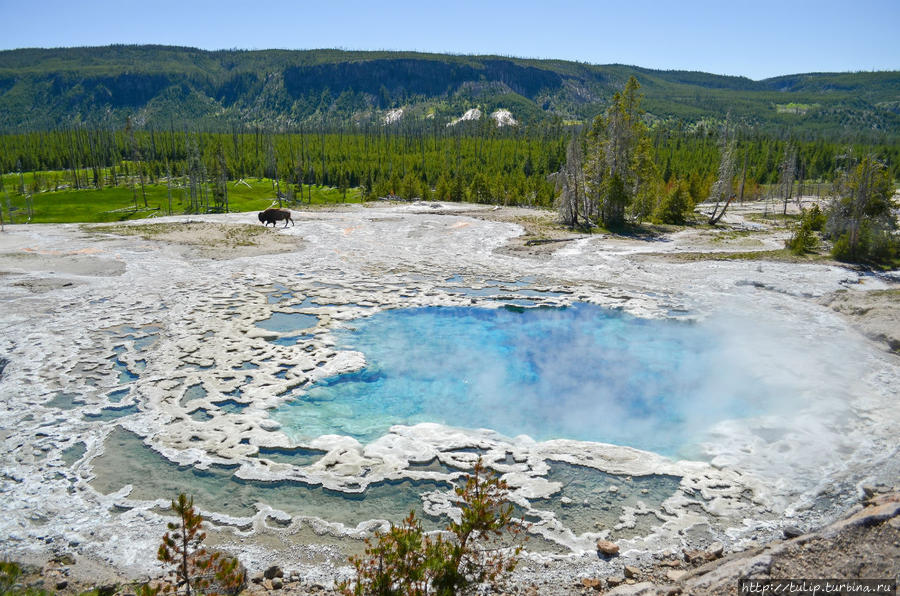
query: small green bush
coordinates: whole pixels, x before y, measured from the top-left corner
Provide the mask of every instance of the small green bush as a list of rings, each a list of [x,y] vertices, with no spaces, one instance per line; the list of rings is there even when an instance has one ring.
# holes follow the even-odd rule
[[[809,227],[812,231],[821,232],[824,230],[827,220],[826,214],[820,209],[818,204],[813,204],[810,208],[801,210],[801,223],[807,223]]]
[[[452,596],[464,593],[479,584],[497,582],[503,574],[510,572],[516,567],[521,547],[505,548],[496,542],[506,534],[516,537],[522,529],[512,518],[512,505],[506,501],[507,487],[505,483],[489,473],[479,459],[464,486],[456,488],[462,512],[460,522],[452,522],[447,528],[448,538],[440,534],[433,537],[425,533],[413,511],[399,526],[392,526],[388,532],[379,534],[374,544],[368,539],[364,557],[351,557],[350,561],[356,571],[356,581],[342,583],[339,588],[343,596]]]
[[[24,571],[18,563],[11,561],[0,561],[0,596],[49,596],[53,593],[41,588],[24,586],[20,583]]]
[[[863,225],[860,229],[855,243],[851,242],[850,233],[845,231],[834,243],[831,253],[836,260],[852,263],[869,263],[886,266],[897,266],[897,261],[900,256],[900,240],[888,231],[880,230],[872,230],[869,226]]]
[[[686,220],[686,216],[691,210],[693,206],[688,184],[684,181],[679,181],[670,192],[665,195],[654,210],[652,216],[653,223],[683,225]]]
[[[801,223],[796,229],[792,235],[785,243],[787,248],[794,254],[799,256],[816,250],[819,246],[819,238],[807,223]]]
[[[786,241],[786,246],[794,255],[801,255],[814,251],[819,248],[820,242],[817,233],[824,229],[827,219],[825,215],[820,209],[816,203],[811,208],[802,210],[799,224],[792,235],[790,239]]]
[[[0,594],[5,595],[11,592],[21,574],[21,568],[17,563],[9,561],[0,561]]]

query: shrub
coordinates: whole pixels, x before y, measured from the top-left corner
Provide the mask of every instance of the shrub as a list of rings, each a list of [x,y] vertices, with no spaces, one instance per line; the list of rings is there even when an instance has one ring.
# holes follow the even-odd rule
[[[201,545],[206,536],[202,529],[202,516],[193,508],[193,498],[188,499],[184,494],[180,494],[177,501],[172,501],[172,509],[179,517],[179,523],[168,523],[169,531],[164,536],[157,555],[158,560],[173,565],[177,584],[166,586],[166,591],[177,592],[183,588],[185,596],[191,596],[192,592],[237,594],[246,586],[246,572],[237,559],[218,552],[209,552]]]
[[[0,594],[6,594],[12,590],[21,574],[21,569],[17,563],[9,561],[0,561]]]
[[[687,182],[679,181],[670,192],[665,195],[653,211],[652,218],[655,223],[684,225],[687,213],[693,208],[693,204]]]
[[[900,257],[900,241],[888,231],[871,229],[868,225],[863,225],[859,231],[855,242],[851,242],[851,232],[845,232],[834,243],[831,253],[834,258],[840,261],[854,263],[871,263],[885,265],[896,265],[895,261]]]
[[[42,588],[23,585],[25,578],[22,576],[32,572],[15,562],[11,561],[0,560],[0,596],[51,596],[52,593]]]
[[[389,531],[378,535],[374,544],[368,539],[364,557],[351,557],[350,561],[356,571],[356,581],[341,584],[339,588],[345,596],[375,595],[380,596],[450,596],[461,593],[478,584],[495,582],[516,567],[521,547],[505,548],[498,542],[505,534],[514,537],[520,534],[522,528],[512,518],[512,506],[506,501],[507,485],[488,472],[479,459],[464,485],[455,489],[461,508],[461,520],[448,525],[446,531],[450,536],[437,535],[433,537],[425,533],[413,512],[398,526],[392,525]]]
[[[800,221],[792,236],[785,242],[786,246],[794,255],[801,255],[813,251],[819,247],[819,239],[815,232],[822,230],[825,224],[825,216],[823,215],[816,204],[812,208],[802,210]]]
[[[893,199],[894,188],[890,173],[885,164],[869,154],[852,163],[839,174],[834,183],[834,195],[830,205],[827,224],[828,235],[834,240],[832,255],[841,261],[892,265],[900,248],[898,240],[893,233],[898,226]]]
[[[785,243],[786,247],[795,255],[802,255],[817,249],[819,245],[819,239],[808,225],[800,224],[792,235]]]
[[[819,238],[816,232],[820,232],[824,230],[827,218],[816,203],[808,209],[802,209],[799,224],[790,238],[785,242],[786,246],[794,255],[802,255],[808,252],[815,251],[819,246]]]
[[[806,223],[812,231],[822,232],[824,230],[827,220],[827,218],[824,212],[822,212],[818,204],[814,203],[809,209],[803,209],[801,213],[801,224]]]

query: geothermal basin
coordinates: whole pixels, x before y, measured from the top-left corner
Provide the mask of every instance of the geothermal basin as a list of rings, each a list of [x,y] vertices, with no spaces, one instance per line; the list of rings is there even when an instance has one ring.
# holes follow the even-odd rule
[[[675,235],[665,243],[583,237],[534,254],[509,250],[523,230],[514,219],[496,221],[474,208],[433,204],[301,212],[295,227],[270,232],[280,242],[247,254],[199,247],[178,235],[180,228],[248,225],[252,214],[156,219],[172,230],[166,238],[141,238],[107,226],[13,226],[0,237],[0,263],[3,273],[0,354],[8,362],[0,378],[2,480],[7,514],[0,523],[4,552],[23,557],[66,551],[136,574],[157,571],[153,557],[166,523],[166,506],[178,492],[190,493],[214,528],[210,538],[254,569],[276,561],[328,582],[347,573],[346,555],[360,550],[361,539],[416,510],[429,529],[439,529],[457,514],[452,489],[479,457],[509,484],[516,515],[529,523],[528,558],[603,570],[612,563],[597,558],[593,543],[604,537],[637,554],[718,542],[733,550],[778,536],[783,525],[813,528],[847,511],[862,484],[896,478],[898,412],[893,388],[900,379],[897,357],[860,334],[821,299],[836,292],[862,292],[892,287],[896,281],[831,265],[744,261],[680,262],[666,257],[705,240]]]

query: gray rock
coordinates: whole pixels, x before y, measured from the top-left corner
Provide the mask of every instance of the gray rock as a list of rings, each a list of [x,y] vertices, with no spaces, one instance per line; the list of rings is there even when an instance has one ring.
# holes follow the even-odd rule
[[[606,593],[610,596],[658,596],[671,593],[669,589],[660,587],[650,582],[635,583],[637,584],[619,586],[613,590]]]
[[[283,578],[284,574],[282,569],[278,566],[274,565],[265,570],[263,575],[265,579]]]

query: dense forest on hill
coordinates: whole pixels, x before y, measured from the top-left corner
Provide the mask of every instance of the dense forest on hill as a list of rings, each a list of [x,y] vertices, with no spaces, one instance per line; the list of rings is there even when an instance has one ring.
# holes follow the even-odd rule
[[[137,128],[231,131],[235,126],[295,132],[301,126],[349,127],[383,123],[388,110],[403,108],[403,119],[443,126],[476,107],[485,115],[504,108],[519,124],[586,123],[607,108],[611,97],[633,75],[640,82],[649,121],[701,125],[724,120],[729,113],[731,121],[768,134],[849,142],[895,143],[900,137],[900,72],[798,74],[757,81],[744,78],[683,71],[659,71],[621,65],[596,65],[554,60],[535,60],[496,56],[472,56],[394,52],[351,52],[336,50],[207,51],[190,48],[159,46],[109,46],[92,48],[25,49],[0,52],[0,132],[26,132],[81,125],[122,129],[129,121]]]

